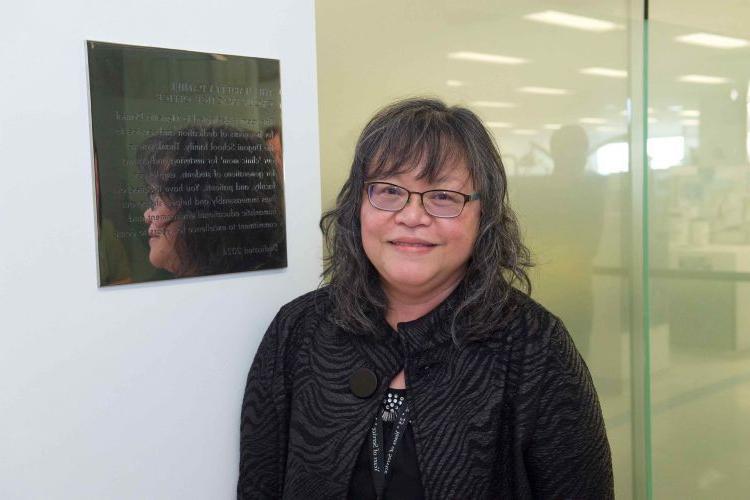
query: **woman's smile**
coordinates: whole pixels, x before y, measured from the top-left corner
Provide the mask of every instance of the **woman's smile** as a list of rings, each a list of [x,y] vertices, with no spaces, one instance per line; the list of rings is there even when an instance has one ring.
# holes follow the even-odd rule
[[[404,238],[397,238],[389,241],[397,251],[410,253],[428,253],[438,245],[418,238],[402,237]]]

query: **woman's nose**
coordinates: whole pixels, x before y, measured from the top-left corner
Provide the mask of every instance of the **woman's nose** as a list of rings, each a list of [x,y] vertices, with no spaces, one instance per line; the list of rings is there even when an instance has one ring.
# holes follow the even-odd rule
[[[418,194],[411,194],[409,199],[403,209],[396,213],[397,222],[401,222],[407,225],[428,225],[433,218],[426,212],[422,202],[422,197]]]
[[[146,209],[144,213],[144,219],[146,224],[150,224],[151,222],[151,216],[152,208],[150,207]]]

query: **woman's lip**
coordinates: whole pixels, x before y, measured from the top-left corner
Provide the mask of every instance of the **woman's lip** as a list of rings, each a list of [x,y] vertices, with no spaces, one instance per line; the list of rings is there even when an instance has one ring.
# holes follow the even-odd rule
[[[390,238],[389,241],[392,242],[412,243],[431,244],[435,244],[430,240],[419,236],[413,235],[409,235],[403,234],[405,235],[395,236]]]
[[[393,244],[399,246],[404,246],[425,247],[433,247],[437,245],[429,243],[414,242],[392,241],[390,242]]]
[[[426,253],[434,249],[437,245],[430,243],[422,242],[395,240],[388,241],[393,247],[399,251],[407,252],[412,253]]]
[[[418,239],[412,239],[406,238],[408,239],[399,239],[389,240],[389,242],[395,245],[408,246],[421,246],[432,247],[437,245],[435,244],[424,240]]]

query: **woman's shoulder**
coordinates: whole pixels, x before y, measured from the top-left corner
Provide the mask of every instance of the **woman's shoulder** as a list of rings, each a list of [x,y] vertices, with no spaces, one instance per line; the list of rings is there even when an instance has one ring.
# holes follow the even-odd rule
[[[565,371],[584,364],[582,359],[575,346],[573,341],[562,320],[542,305],[523,292],[515,291],[508,300],[508,316],[509,325],[505,330],[511,353],[511,359],[523,366],[524,371],[540,374],[558,370]]]
[[[296,334],[303,331],[319,328],[321,322],[326,321],[330,318],[331,314],[332,303],[328,286],[324,286],[304,294],[281,306],[273,321],[284,336],[291,334]]]
[[[510,335],[521,337],[521,340],[530,341],[543,337],[562,325],[562,321],[554,314],[526,293],[514,288],[510,292],[503,306],[504,312],[502,316],[502,329]]]
[[[503,305],[503,313],[488,343],[503,352],[511,351],[511,361],[524,363],[530,360],[546,358],[562,351],[575,350],[572,340],[562,320],[544,306],[522,291],[513,289],[507,297]]]
[[[294,357],[294,353],[305,344],[307,338],[324,328],[323,324],[328,322],[330,307],[329,289],[325,286],[304,294],[281,306],[272,321],[263,338],[262,345],[267,344],[271,350],[279,355],[283,354],[285,358]]]
[[[278,314],[288,317],[295,316],[304,316],[314,314],[324,314],[330,310],[331,304],[330,287],[325,285],[304,294],[281,306]]]

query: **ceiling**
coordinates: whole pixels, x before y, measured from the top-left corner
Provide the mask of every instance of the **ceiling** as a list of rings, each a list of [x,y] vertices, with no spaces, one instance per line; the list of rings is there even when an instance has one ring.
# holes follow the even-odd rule
[[[643,55],[639,48],[642,24],[640,4],[619,0],[498,1],[494,0],[432,0],[353,2],[346,0],[318,0],[317,5],[318,67],[321,125],[321,134],[329,133],[325,127],[338,127],[336,143],[350,151],[358,130],[375,110],[400,95],[429,94],[472,107],[488,122],[508,125],[493,128],[503,150],[520,155],[533,143],[545,146],[554,125],[573,123],[582,124],[595,145],[621,136],[627,132],[628,118],[624,112],[630,95],[643,84],[643,74],[630,68],[639,68]],[[750,40],[750,2],[737,0],[702,1],[694,0],[651,0],[647,57],[649,73],[647,83],[651,135],[687,134],[683,111],[699,111],[717,100],[734,98],[735,105],[744,109],[750,70],[750,48],[716,49],[676,42],[674,37],[700,31]],[[593,32],[530,21],[524,15],[551,10],[613,22],[618,29],[602,32]],[[450,59],[449,53],[463,51],[523,58],[528,62],[512,65]],[[614,78],[581,74],[582,68],[599,67],[627,70],[632,78]],[[728,82],[714,85],[677,81],[680,76],[692,74],[720,76]],[[539,86],[567,90],[566,95],[542,95],[519,92],[525,86]],[[508,102],[512,108],[490,108],[473,105],[478,101]]]

